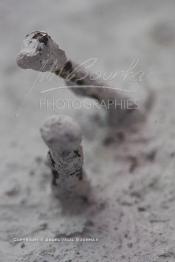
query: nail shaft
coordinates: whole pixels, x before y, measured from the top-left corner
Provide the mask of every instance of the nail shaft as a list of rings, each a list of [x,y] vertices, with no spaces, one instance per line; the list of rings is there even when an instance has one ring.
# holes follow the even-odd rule
[[[107,84],[101,81],[96,79],[90,74],[85,71],[82,67],[77,65],[67,58],[65,53],[52,39],[47,33],[37,31],[27,35],[24,41],[24,48],[19,54],[17,58],[17,64],[21,67],[25,69],[29,68],[35,70],[43,72],[49,71],[54,73],[59,76],[65,80],[66,84],[75,94],[87,97],[95,98],[100,104],[104,106],[108,113],[108,120],[110,125],[115,126],[120,122],[121,122],[126,115],[126,113],[135,111],[136,105],[127,97],[120,94],[114,88],[109,88]]]
[[[82,138],[81,131],[79,126],[71,117],[67,116],[59,115],[54,116],[46,120],[40,129],[41,135],[43,140],[48,147],[49,148],[48,157],[49,164],[52,171],[52,187],[55,194],[57,196],[61,199],[70,198],[77,195],[82,197],[86,195],[88,187],[86,186],[88,185],[85,173],[83,167],[83,151],[81,143]]]

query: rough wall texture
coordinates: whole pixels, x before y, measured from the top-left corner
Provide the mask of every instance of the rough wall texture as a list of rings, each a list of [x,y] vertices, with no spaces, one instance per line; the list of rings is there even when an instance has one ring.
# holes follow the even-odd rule
[[[1,98],[0,109],[1,123],[0,132],[1,136],[0,169],[0,261],[46,262],[91,261],[170,262],[175,261],[174,241],[175,237],[175,179],[174,172],[175,144],[174,87],[175,77],[174,73],[175,61],[174,49],[175,45],[175,4],[173,0],[157,0],[153,1],[129,0],[49,1],[8,1],[0,2],[0,26],[1,34],[0,57]],[[56,99],[67,99],[81,101],[65,88],[55,89],[64,85],[62,81],[49,75],[43,76],[31,71],[23,71],[18,68],[15,60],[24,35],[33,30],[47,30],[68,52],[75,61],[80,62],[96,56],[98,60],[90,69],[94,72],[118,72],[112,80],[110,85],[137,88],[137,95],[143,87],[150,86],[156,91],[157,96],[154,107],[147,121],[137,132],[125,134],[114,143],[105,138],[105,130],[100,108],[92,110],[56,106]],[[47,149],[40,138],[39,128],[46,117],[54,113],[63,113],[74,116],[82,127],[84,135],[85,167],[92,184],[93,192],[91,202],[85,205],[73,204],[71,209],[61,212],[59,203],[50,194],[50,171],[45,163]],[[98,242],[36,242],[15,242],[13,238],[48,238],[85,237],[97,238]],[[53,92],[42,92],[49,88],[55,88]]]

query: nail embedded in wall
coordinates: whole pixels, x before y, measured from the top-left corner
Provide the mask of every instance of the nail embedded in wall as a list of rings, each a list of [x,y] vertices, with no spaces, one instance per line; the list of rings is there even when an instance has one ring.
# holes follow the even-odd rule
[[[135,103],[127,96],[122,94],[122,89],[119,90],[114,88],[109,87],[107,83],[99,80],[93,77],[93,74],[88,73],[82,66],[76,64],[69,59],[67,57],[64,50],[62,50],[56,42],[45,32],[36,31],[27,35],[24,41],[24,48],[22,49],[17,57],[17,64],[22,68],[27,69],[31,69],[42,72],[50,72],[54,73],[64,79],[65,82],[71,91],[78,95],[85,97],[89,97],[97,100],[107,112],[107,121],[110,127],[117,127],[125,121],[125,119],[132,118],[132,115],[139,114],[144,115],[146,110],[143,105],[143,110],[140,109],[136,103]],[[147,105],[151,106],[152,96],[150,92],[145,100]]]
[[[54,195],[63,201],[66,199],[71,199],[75,197],[79,197],[83,199],[87,199],[90,191],[90,186],[83,167],[83,158],[82,137],[81,130],[79,126],[71,117],[63,115],[54,115],[47,119],[44,123],[40,129],[41,136],[43,140],[48,147],[49,148],[48,157],[49,164],[52,171],[52,188]]]

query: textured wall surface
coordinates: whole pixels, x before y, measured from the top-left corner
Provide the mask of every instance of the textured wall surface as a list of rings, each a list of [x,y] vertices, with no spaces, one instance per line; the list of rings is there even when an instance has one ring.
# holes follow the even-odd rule
[[[40,0],[36,1],[6,0],[0,1],[0,62],[0,117],[1,121],[0,130],[1,139],[0,162],[0,262],[54,262],[58,261],[65,262],[113,261],[128,262],[175,262],[174,242],[175,238],[175,160],[175,105],[174,101],[175,65],[175,2],[170,0],[108,0],[92,0],[52,1]],[[109,76],[112,72],[116,76],[109,79],[109,83],[120,88],[133,88],[137,94],[146,87],[154,88],[156,95],[154,106],[146,122],[134,133],[126,132],[116,141],[111,143],[110,139],[105,139],[106,133],[102,120],[103,114],[100,107],[93,109],[57,106],[57,99],[63,99],[85,103],[89,102],[77,97],[64,87],[62,80],[48,74],[39,74],[31,70],[24,71],[16,66],[16,56],[21,46],[22,40],[27,33],[36,30],[46,30],[66,51],[71,58],[80,63],[90,58],[96,58],[95,62],[89,69],[93,72],[102,72]],[[71,208],[62,211],[58,200],[52,198],[50,186],[50,171],[45,162],[47,150],[40,136],[39,129],[45,118],[56,113],[64,113],[72,116],[80,123],[84,135],[85,167],[92,186],[92,199],[86,205],[72,204]],[[67,241],[59,242],[48,242],[46,238],[57,239],[95,238],[96,242]],[[45,240],[27,242],[26,238]],[[25,238],[22,242],[13,241],[19,238]],[[44,92],[50,88],[54,89],[49,92]]]

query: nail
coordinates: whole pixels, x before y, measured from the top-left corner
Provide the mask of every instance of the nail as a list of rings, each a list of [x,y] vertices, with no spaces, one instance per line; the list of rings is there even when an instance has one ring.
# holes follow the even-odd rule
[[[62,115],[55,115],[47,119],[44,123],[40,129],[42,139],[49,148],[48,159],[49,165],[52,171],[52,188],[55,195],[61,199],[70,198],[74,196],[86,197],[89,190],[89,183],[83,168],[83,149],[81,144],[82,138],[81,130],[79,126],[71,117]]]
[[[121,95],[115,88],[110,88],[107,84],[102,81],[95,79],[91,74],[86,72],[82,67],[77,65],[67,58],[64,50],[60,49],[59,45],[55,43],[52,39],[48,34],[44,32],[37,31],[31,33],[27,35],[24,41],[24,47],[21,51],[17,57],[17,63],[21,68],[28,69],[32,69],[38,71],[44,72],[48,71],[54,73],[64,79],[66,84],[75,94],[96,99],[106,110],[108,114],[108,121],[111,126],[116,126],[120,121],[121,123],[127,114],[134,111],[138,107],[126,96]]]

